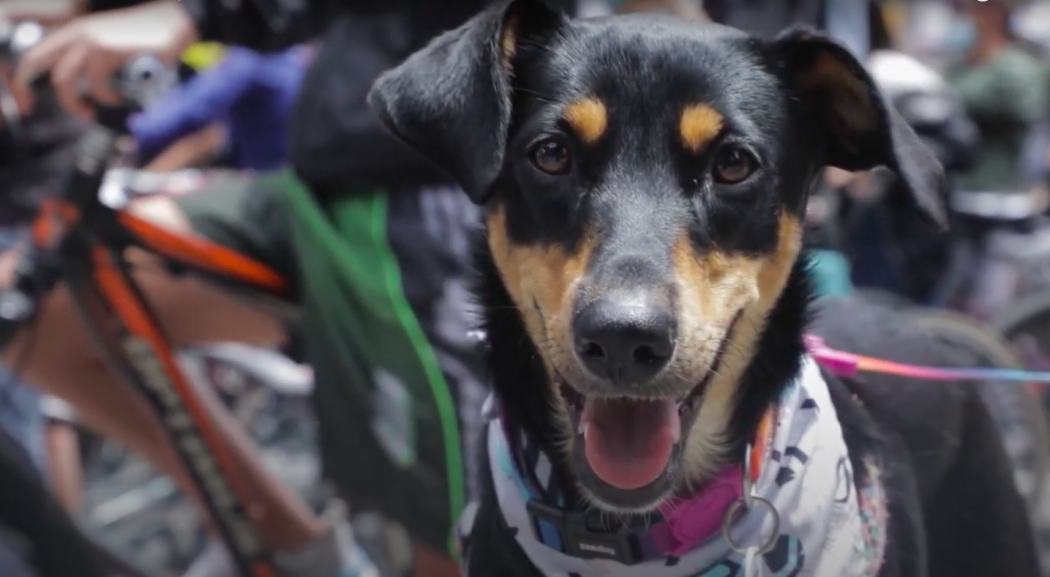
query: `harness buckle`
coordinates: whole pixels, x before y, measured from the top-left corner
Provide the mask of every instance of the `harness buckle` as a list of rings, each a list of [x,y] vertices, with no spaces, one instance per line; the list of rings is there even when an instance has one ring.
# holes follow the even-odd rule
[[[549,547],[575,558],[612,560],[628,566],[635,565],[645,561],[641,548],[631,527],[624,527],[615,531],[592,528],[588,521],[588,512],[568,512],[544,503],[537,499],[531,499],[526,505],[534,533],[538,541]],[[558,533],[551,536],[552,529]]]

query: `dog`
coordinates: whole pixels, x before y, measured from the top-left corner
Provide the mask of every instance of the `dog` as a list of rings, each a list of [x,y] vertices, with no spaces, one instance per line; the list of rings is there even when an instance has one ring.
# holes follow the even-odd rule
[[[650,13],[572,21],[539,0],[498,3],[456,30],[448,32],[375,81],[369,103],[394,136],[450,173],[484,212],[484,233],[479,244],[479,286],[495,401],[479,455],[484,473],[481,492],[461,522],[463,571],[472,577],[611,576],[669,577],[1038,575],[1033,535],[998,433],[973,387],[866,375],[845,379],[819,368],[807,352],[807,335],[813,330],[831,346],[904,362],[955,364],[967,362],[891,312],[852,300],[814,307],[801,243],[807,195],[827,165],[855,172],[885,165],[901,180],[897,202],[923,214],[934,227],[946,224],[944,170],[887,102],[861,64],[843,46],[813,30],[792,30],[763,41],[730,28]]]

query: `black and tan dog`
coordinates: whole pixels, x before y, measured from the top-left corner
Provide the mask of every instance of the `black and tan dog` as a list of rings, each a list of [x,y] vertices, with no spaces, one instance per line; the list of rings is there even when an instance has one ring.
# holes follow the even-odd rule
[[[774,41],[761,41],[723,27],[650,14],[571,22],[537,0],[504,2],[440,38],[376,82],[370,102],[394,134],[448,170],[485,210],[487,227],[480,263],[495,392],[501,409],[482,452],[489,474],[473,522],[464,562],[471,577],[558,575],[720,576],[771,575],[1033,576],[1038,574],[1030,527],[995,427],[971,387],[877,378],[838,379],[808,368],[804,335],[814,314],[800,253],[803,214],[808,192],[825,165],[860,171],[884,164],[898,174],[908,195],[897,200],[943,224],[943,171],[876,89],[863,67],[841,46],[811,31],[790,31]],[[965,362],[889,312],[848,301],[818,315],[816,330],[832,345],[895,360],[939,364]],[[698,528],[708,509],[667,530],[686,546],[653,552],[654,528],[676,515],[675,506],[700,501],[726,523],[721,532]],[[831,399],[820,411],[835,422],[809,442],[825,453],[807,455],[795,445],[777,449],[774,430],[807,430],[796,424],[824,398]],[[758,469],[772,470],[766,483],[775,493],[794,477],[802,479],[795,511],[773,497],[760,503],[742,497],[735,484],[763,478]],[[803,530],[819,536],[763,541],[806,515],[818,517]],[[843,445],[838,482],[816,472],[836,442]],[[527,527],[513,524],[515,498],[526,504]],[[501,483],[515,476],[523,494],[514,498]],[[505,448],[510,463],[494,462]]]

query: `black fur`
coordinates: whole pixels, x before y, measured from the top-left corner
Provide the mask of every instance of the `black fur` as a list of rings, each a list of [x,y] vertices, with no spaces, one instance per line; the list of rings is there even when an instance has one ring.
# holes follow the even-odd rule
[[[827,164],[860,171],[884,164],[897,173],[909,204],[937,225],[944,223],[942,168],[881,95],[861,65],[841,45],[804,29],[762,42],[731,29],[648,15],[570,22],[538,0],[518,0],[497,5],[459,29],[446,34],[377,81],[369,100],[395,135],[451,172],[473,199],[502,220],[504,241],[514,247],[590,255],[571,296],[572,334],[587,308],[628,292],[658,311],[672,310],[682,297],[673,280],[682,274],[671,254],[684,241],[697,259],[716,253],[729,258],[768,258],[784,245],[783,228],[800,219],[810,187]],[[845,381],[827,376],[858,480],[865,475],[864,457],[881,461],[891,502],[889,548],[882,576],[1037,575],[1031,532],[998,435],[979,399],[969,387],[868,378]],[[578,502],[577,484],[586,485],[591,497],[629,509],[679,487],[679,471],[670,465],[664,476],[641,490],[620,490],[605,486],[559,445],[553,407],[559,377],[586,395],[636,394],[665,398],[701,388],[711,368],[677,381],[665,372],[638,384],[610,372],[607,379],[551,355],[573,343],[538,343],[526,321],[533,305],[509,288],[489,244],[479,241],[480,298],[485,310],[494,386],[511,427],[529,433],[552,456],[556,476],[568,480],[569,502]],[[724,461],[739,461],[762,415],[780,389],[798,373],[812,308],[805,267],[798,261],[769,312],[752,360],[739,382]],[[960,360],[892,314],[852,303],[818,318],[817,327],[833,346],[880,357],[946,365]],[[504,525],[487,475],[466,561],[471,575],[537,576]],[[683,145],[677,117],[686,106],[702,103],[721,113],[721,127],[699,151]],[[562,116],[567,104],[595,96],[607,108],[608,122],[593,141],[573,133]],[[754,170],[736,184],[715,175],[728,150],[750,156]],[[571,161],[563,172],[540,169],[536,148],[552,141]],[[548,375],[548,363],[563,375]]]

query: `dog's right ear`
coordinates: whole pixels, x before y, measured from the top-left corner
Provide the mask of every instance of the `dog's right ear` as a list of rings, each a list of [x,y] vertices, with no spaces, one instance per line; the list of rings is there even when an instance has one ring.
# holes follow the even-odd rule
[[[485,201],[502,168],[511,116],[513,59],[521,42],[537,42],[540,36],[550,37],[566,17],[540,0],[512,0],[497,3],[463,25],[436,38],[429,45],[377,79],[368,96],[369,104],[388,128],[402,141],[450,173],[477,204]]]

